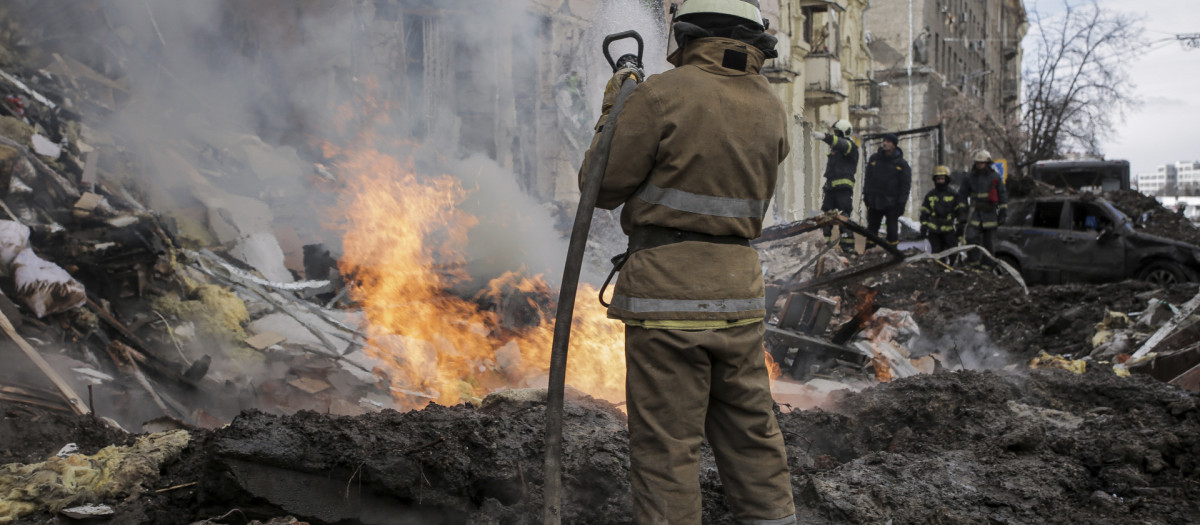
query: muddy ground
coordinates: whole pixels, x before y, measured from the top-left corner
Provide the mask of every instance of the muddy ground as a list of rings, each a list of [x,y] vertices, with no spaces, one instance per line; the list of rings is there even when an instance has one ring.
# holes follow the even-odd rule
[[[779,415],[788,449],[799,515],[808,523],[1029,523],[1071,520],[1088,523],[1195,523],[1200,517],[1200,396],[1142,377],[1120,378],[1099,367],[1081,376],[1058,370],[1023,372],[946,372],[909,378],[843,396],[825,410],[797,411]],[[197,481],[197,485],[162,493],[150,492],[116,505],[118,515],[111,523],[184,524],[240,510],[222,523],[242,523],[246,519],[288,515],[318,523],[397,523],[540,523],[541,514],[543,402],[536,399],[501,400],[483,408],[433,406],[406,414],[390,411],[350,418],[303,412],[288,417],[248,412],[223,429],[198,432],[181,460],[165,466],[160,480],[146,480],[150,490]],[[567,403],[564,523],[630,523],[627,434],[622,414],[606,402],[577,397]],[[20,433],[8,447],[13,455],[26,458],[54,452],[66,440],[88,435],[89,417],[65,425],[60,418],[37,418],[8,406],[3,409],[5,424],[53,431]],[[705,496],[705,523],[730,524],[720,493],[720,481],[707,448],[701,481]],[[24,523],[52,523],[53,517],[39,514]]]

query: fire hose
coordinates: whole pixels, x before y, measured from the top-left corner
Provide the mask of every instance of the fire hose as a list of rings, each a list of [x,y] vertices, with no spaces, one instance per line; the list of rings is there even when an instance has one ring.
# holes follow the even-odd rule
[[[584,253],[592,219],[602,180],[608,164],[610,148],[619,115],[627,98],[637,86],[637,80],[627,77],[623,82],[596,144],[582,182],[580,199],[569,243],[556,314],[550,362],[546,410],[544,481],[544,524],[558,525],[561,521],[563,407],[564,403],[566,366],[573,312]],[[632,30],[606,36],[603,42],[603,52],[614,72],[628,66],[642,68],[643,40],[637,32]],[[638,44],[637,55],[627,54],[614,61],[608,48],[614,41],[633,38]]]

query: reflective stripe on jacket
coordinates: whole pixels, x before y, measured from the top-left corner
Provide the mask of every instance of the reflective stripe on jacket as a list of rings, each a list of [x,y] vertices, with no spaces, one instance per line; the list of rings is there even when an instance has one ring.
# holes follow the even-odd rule
[[[659,226],[719,236],[758,237],[775,188],[778,167],[789,152],[786,111],[760,70],[765,57],[759,49],[735,40],[723,38],[699,38],[689,43],[675,69],[648,78],[629,96],[618,119],[597,207],[612,209],[624,204],[620,221],[626,234],[641,226]],[[630,256],[620,271],[609,312],[610,317],[629,320],[734,320],[764,317],[764,289],[757,251],[747,246],[687,241],[637,251]],[[590,149],[580,176],[592,158]]]
[[[827,155],[827,163],[824,175],[825,182],[823,189],[827,191],[832,190],[847,190],[852,191],[855,183],[855,176],[859,160],[859,147],[848,137],[839,137],[833,134],[827,134],[823,141],[830,145],[830,151]]]
[[[956,193],[947,186],[936,188],[927,193],[922,202],[919,218],[922,225],[935,232],[953,232],[960,217],[966,213],[966,204]]]
[[[988,167],[983,170],[972,169],[963,180],[960,186],[958,194],[961,199],[968,203],[969,209],[973,210],[970,217],[963,217],[969,225],[985,229],[991,229],[999,227],[999,211],[1007,209],[1007,191],[1002,176],[992,168]],[[990,198],[995,191],[995,202]]]

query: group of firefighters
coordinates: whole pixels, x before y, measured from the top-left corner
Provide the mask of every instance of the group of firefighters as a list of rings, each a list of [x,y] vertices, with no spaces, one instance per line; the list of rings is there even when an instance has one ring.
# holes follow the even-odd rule
[[[934,187],[922,198],[919,217],[921,237],[928,241],[932,252],[939,253],[958,246],[961,241],[980,246],[990,253],[994,251],[995,231],[1007,218],[1007,192],[1003,178],[993,167],[993,160],[987,150],[979,150],[972,156],[972,165],[956,191],[950,187],[951,175],[948,166],[937,166],[932,173]],[[863,180],[862,199],[865,206],[869,231],[876,232],[886,219],[886,241],[893,244],[898,242],[898,218],[904,214],[912,183],[911,168],[902,155],[897,134],[883,134],[881,147],[869,158]],[[855,177],[859,163],[859,147],[851,137],[852,127],[847,120],[839,120],[832,125],[831,133],[813,132],[813,137],[829,145],[821,211],[836,211],[848,218],[852,214]],[[851,233],[842,232],[838,241],[844,253],[854,253],[854,239]],[[967,259],[968,265],[981,266],[982,253],[970,250]],[[826,240],[832,243],[832,227],[825,227]]]

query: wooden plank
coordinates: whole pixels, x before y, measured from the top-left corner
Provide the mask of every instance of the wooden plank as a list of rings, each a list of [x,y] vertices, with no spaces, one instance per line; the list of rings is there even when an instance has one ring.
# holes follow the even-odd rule
[[[27,398],[23,396],[12,395],[4,393],[0,393],[0,401],[5,401],[48,409],[63,412],[70,412],[71,410],[61,403],[50,403],[34,398]]]
[[[1190,317],[1200,306],[1200,293],[1199,293],[1182,306],[1172,320],[1165,324],[1153,335],[1135,352],[1131,356],[1130,361],[1138,359],[1155,350],[1161,342],[1186,323]]]
[[[7,316],[0,312],[0,327],[18,346],[26,355],[57,388],[72,410],[79,415],[86,415],[90,413],[87,403],[75,393],[70,386],[45,360],[35,349],[18,334]]]
[[[99,161],[99,151],[94,149],[86,153],[85,158],[85,167],[79,184],[89,191],[96,191],[97,180],[97,172]]]
[[[1189,391],[1200,391],[1200,365],[1197,365],[1189,370],[1171,380],[1169,384],[1174,385]]]
[[[245,343],[257,350],[261,351],[273,345],[286,341],[288,337],[273,331],[268,331],[249,338],[245,339]]]

